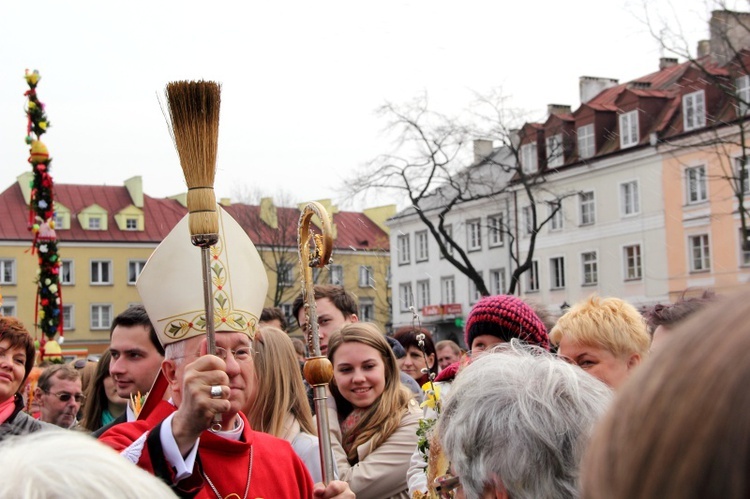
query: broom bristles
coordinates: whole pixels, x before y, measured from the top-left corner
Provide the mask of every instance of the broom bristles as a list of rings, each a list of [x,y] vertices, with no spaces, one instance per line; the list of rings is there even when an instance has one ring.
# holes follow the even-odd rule
[[[190,235],[218,234],[219,228],[215,194],[213,189],[216,167],[216,160],[218,145],[220,99],[221,85],[215,82],[205,81],[178,81],[169,83],[166,87],[165,93],[168,104],[172,134],[188,188],[187,203],[189,214]]]

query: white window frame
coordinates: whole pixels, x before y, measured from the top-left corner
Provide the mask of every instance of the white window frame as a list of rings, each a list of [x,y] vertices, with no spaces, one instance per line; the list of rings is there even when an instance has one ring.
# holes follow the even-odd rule
[[[374,284],[375,282],[373,272],[373,267],[368,265],[360,265],[359,270],[359,287],[370,287],[374,288]]]
[[[623,261],[624,281],[639,281],[643,279],[643,259],[642,244],[631,244],[623,246]]]
[[[625,217],[637,215],[640,211],[640,205],[639,184],[638,180],[632,180],[620,183],[619,189],[621,216]]]
[[[329,265],[330,284],[344,286],[344,269],[342,265],[334,264]]]
[[[469,279],[469,301],[471,305],[475,303],[482,298],[482,296],[478,289],[476,283],[471,279]],[[483,271],[478,271],[477,273],[482,280],[484,279],[483,275]]]
[[[15,285],[17,280],[17,273],[16,262],[15,258],[2,258],[0,261],[0,285]]]
[[[65,332],[75,330],[75,304],[63,304],[63,310],[61,318],[63,322],[63,328]],[[68,315],[69,319],[66,323],[65,318],[65,312],[68,308]]]
[[[146,264],[146,260],[138,259],[132,259],[128,261],[128,268],[127,270],[128,274],[128,278],[127,285],[135,285],[139,276]],[[135,271],[135,278],[131,279],[132,275],[131,268]]]
[[[506,273],[505,268],[500,268],[498,269],[493,269],[489,271],[490,291],[492,295],[504,294],[506,289]]]
[[[537,292],[540,290],[539,271],[538,260],[532,260],[530,269],[526,273],[527,293]]]
[[[522,145],[520,149],[522,173],[532,174],[538,171],[538,155],[536,142],[533,142]]]
[[[748,163],[745,167],[745,177],[741,179],[742,171],[742,157],[734,157],[734,163],[735,185],[736,190],[740,191],[746,195],[750,193],[750,158],[748,158]]]
[[[547,167],[551,168],[563,166],[564,162],[563,139],[561,133],[554,135],[546,138],[546,151]]]
[[[496,247],[500,247],[504,245],[504,217],[502,213],[498,213],[487,217],[488,233],[488,246],[491,248]]]
[[[524,231],[524,236],[530,236],[534,230],[534,226],[532,212],[532,207],[529,205],[522,207],[522,220]]]
[[[358,310],[358,320],[366,322],[373,322],[375,319],[375,311],[374,302],[373,298],[368,297],[364,297],[360,299]]]
[[[750,108],[750,76],[744,75],[735,80],[736,90],[737,106],[738,114],[741,116],[747,113]]]
[[[557,290],[566,288],[565,275],[565,261],[564,256],[556,256],[549,259],[550,265],[550,290]]]
[[[688,236],[688,244],[690,267],[691,273],[707,272],[711,271],[711,263],[710,240],[709,236],[706,232],[701,234],[695,234]]]
[[[408,312],[413,305],[414,296],[413,295],[411,282],[399,284],[399,294],[400,312]]]
[[[17,302],[16,297],[4,296],[2,305],[0,305],[0,316],[14,317],[18,316]]]
[[[59,273],[59,280],[61,285],[75,285],[75,265],[74,260],[70,259],[62,259],[60,268]],[[65,273],[64,271],[66,264],[69,268],[69,280],[64,280]]]
[[[410,234],[402,234],[397,236],[397,240],[398,262],[399,265],[405,265],[410,264],[411,259],[410,250]]]
[[[620,138],[620,146],[622,149],[634,146],[638,144],[640,139],[638,110],[634,110],[629,112],[624,113],[619,116]]]
[[[108,330],[110,329],[113,318],[112,312],[113,308],[112,304],[104,303],[92,303],[90,306],[90,330]],[[102,321],[104,318],[102,313],[104,309],[108,309],[108,320],[105,325]]]
[[[482,249],[481,224],[481,219],[472,219],[466,221],[467,239],[467,250],[470,252],[474,251],[478,251]]]
[[[125,221],[125,230],[137,230],[138,228],[138,218],[134,218],[130,217],[132,218],[126,218]]]
[[[594,123],[586,125],[577,128],[578,152],[580,159],[585,159],[593,157],[596,154],[595,147]]]
[[[416,282],[417,293],[416,296],[416,303],[417,309],[421,311],[425,306],[430,305],[430,280],[421,280]]]
[[[92,259],[89,266],[90,278],[90,285],[95,286],[104,286],[113,284],[113,267],[112,260],[106,259]],[[103,266],[105,263],[108,268],[108,280],[106,281],[102,280],[101,277]],[[100,279],[96,281],[94,279],[94,266],[98,263],[98,272],[100,276]]]
[[[548,205],[549,212],[548,213],[550,218],[549,221],[549,231],[553,232],[562,230],[564,225],[564,219],[562,201],[558,201],[556,202],[549,202]],[[558,202],[560,203],[560,207],[554,215],[551,215],[555,209]]]
[[[686,204],[698,204],[707,201],[708,197],[708,190],[706,170],[706,165],[698,165],[700,166],[689,167],[685,168]]]
[[[293,287],[295,283],[294,273],[294,269],[296,266],[296,264],[289,262],[282,262],[278,264],[276,271],[277,275],[277,282],[280,287]]]
[[[740,260],[740,267],[746,267],[750,266],[750,250],[743,250],[743,236],[742,229],[741,226],[738,230],[738,236]]]
[[[452,239],[453,235],[452,228],[452,224],[445,224],[443,228],[444,228],[444,232],[448,235],[448,237]],[[453,248],[448,242],[445,238],[443,242],[449,255],[453,256]],[[442,252],[440,250],[439,259],[446,259]]]
[[[102,219],[100,215],[91,215],[90,217],[89,215],[87,226],[88,230],[102,230]]]
[[[598,285],[598,252],[595,250],[582,252],[580,255],[581,267],[582,276],[581,274],[581,280],[582,286],[594,286]]]
[[[594,190],[583,192],[578,195],[579,202],[579,226],[593,225],[596,221],[596,198]]]
[[[415,261],[418,262],[427,261],[429,258],[429,252],[428,248],[429,242],[428,234],[427,230],[415,232],[415,242],[416,250]]]
[[[454,276],[449,276],[445,277],[441,277],[441,304],[449,304],[456,303],[455,280]]]
[[[682,96],[683,115],[683,123],[685,132],[705,127],[706,121],[705,90],[699,90]]]

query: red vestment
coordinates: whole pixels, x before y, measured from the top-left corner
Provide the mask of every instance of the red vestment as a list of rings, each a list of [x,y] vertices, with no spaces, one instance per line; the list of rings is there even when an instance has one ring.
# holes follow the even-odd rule
[[[146,419],[114,426],[100,437],[101,441],[119,451],[123,451],[149,431],[137,465],[165,481],[180,497],[217,498],[216,494],[202,474],[207,475],[223,499],[233,493],[242,499],[246,490],[249,462],[252,447],[252,470],[248,498],[300,498],[309,499],[313,493],[313,483],[308,471],[287,441],[259,432],[253,431],[244,415],[240,413],[244,426],[241,441],[228,440],[205,430],[201,435],[198,450],[198,455],[192,475],[174,485],[174,470],[164,457],[159,435],[161,422],[177,409],[171,404],[163,400]]]

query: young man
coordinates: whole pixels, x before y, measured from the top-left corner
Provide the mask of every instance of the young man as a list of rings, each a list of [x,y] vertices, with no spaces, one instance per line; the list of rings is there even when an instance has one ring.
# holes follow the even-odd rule
[[[217,305],[214,312],[216,355],[208,355],[200,250],[190,244],[187,215],[172,231],[151,256],[137,283],[138,290],[160,341],[167,349],[161,372],[173,393],[170,401],[161,400],[142,413],[138,421],[119,425],[102,435],[101,440],[121,452],[123,456],[164,480],[179,496],[218,497],[313,497],[313,485],[309,473],[288,442],[253,430],[241,410],[254,379],[252,360],[252,341],[266,293],[267,283],[265,271],[256,250],[242,228],[220,208],[219,242],[213,247],[212,271],[219,277],[212,281],[212,291]],[[319,487],[316,498],[351,497],[345,484],[333,480],[327,488]],[[220,429],[216,427],[216,415],[220,421]]]
[[[330,334],[344,325],[350,323],[358,322],[357,311],[357,303],[355,297],[341,286],[331,285],[314,285],[314,295],[318,320],[318,326],[321,354],[326,357]],[[301,329],[307,337],[309,345],[309,333],[302,295],[299,294],[293,304],[293,313]]]
[[[282,310],[277,307],[264,307],[259,321],[261,326],[267,326],[277,328],[287,333],[287,322]]]
[[[144,307],[140,304],[129,308],[117,316],[112,323],[110,346],[111,359],[109,369],[117,390],[118,396],[127,400],[138,395],[145,396],[151,389],[152,385],[158,374],[164,357],[164,349],[159,342],[158,338]],[[125,412],[111,423],[93,434],[97,437],[113,426],[125,422],[131,422],[136,419],[136,415],[130,402]]]
[[[40,375],[35,395],[40,407],[40,420],[67,429],[73,428],[77,423],[76,417],[85,398],[82,389],[80,374],[76,369],[66,364],[50,366]]]

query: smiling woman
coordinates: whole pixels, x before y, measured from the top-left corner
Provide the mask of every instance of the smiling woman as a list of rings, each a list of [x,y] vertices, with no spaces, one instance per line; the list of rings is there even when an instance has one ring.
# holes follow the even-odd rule
[[[411,456],[417,442],[416,432],[421,414],[409,391],[401,383],[395,357],[382,332],[373,323],[353,323],[345,326],[330,337],[328,355],[334,367],[334,378],[331,389],[336,406],[330,417],[333,449],[336,456],[340,479],[349,483],[351,489],[360,499],[407,498],[406,474]]]

